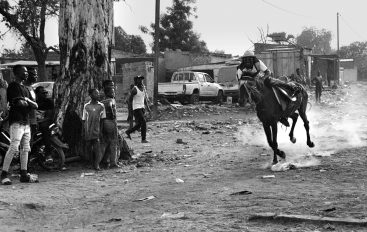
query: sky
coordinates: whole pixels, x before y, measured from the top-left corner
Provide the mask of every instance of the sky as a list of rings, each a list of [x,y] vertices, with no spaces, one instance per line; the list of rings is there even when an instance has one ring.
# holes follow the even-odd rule
[[[241,55],[247,50],[253,49],[252,42],[257,42],[261,39],[259,29],[269,33],[278,32],[284,32],[298,36],[305,27],[330,30],[333,36],[331,43],[332,48],[337,49],[337,12],[340,12],[339,23],[340,47],[356,41],[367,41],[367,31],[365,25],[367,21],[367,15],[365,11],[366,0],[251,0],[228,0],[224,1],[214,0],[198,0],[194,5],[197,9],[197,18],[191,17],[190,19],[193,23],[193,30],[199,34],[201,40],[205,41],[210,51],[221,50],[228,54]],[[150,35],[144,34],[139,30],[139,25],[148,26],[155,21],[155,0],[125,0],[114,4],[114,20],[115,26],[121,26],[128,34],[139,35],[144,39],[148,52],[152,52],[150,46],[152,39]],[[46,26],[46,44],[51,45],[58,44],[58,19],[51,19]],[[21,43],[11,35],[7,35],[5,39],[0,42],[0,51],[5,48],[17,49]],[[172,0],[160,0],[160,14],[165,13],[167,7],[172,5]],[[4,32],[4,26],[0,24],[0,32]]]

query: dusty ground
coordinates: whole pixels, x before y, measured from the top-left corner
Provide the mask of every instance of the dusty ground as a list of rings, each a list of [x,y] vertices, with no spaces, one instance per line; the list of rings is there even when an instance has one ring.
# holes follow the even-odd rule
[[[279,146],[286,152],[288,161],[298,164],[299,168],[282,172],[273,172],[268,167],[272,159],[262,130],[253,110],[226,106],[185,106],[178,109],[162,107],[161,121],[149,122],[148,138],[151,145],[142,145],[137,133],[129,143],[134,150],[136,159],[119,170],[106,170],[96,173],[77,164],[71,164],[71,169],[65,172],[39,173],[40,184],[21,184],[13,176],[13,186],[0,186],[0,231],[270,231],[367,231],[363,227],[341,225],[298,223],[251,222],[247,220],[251,214],[267,212],[297,214],[318,215],[342,218],[367,218],[366,165],[367,117],[366,102],[367,84],[354,84],[335,91],[324,92],[322,105],[315,105],[312,92],[308,114],[311,125],[311,136],[316,145],[314,149],[307,149],[303,124],[300,120],[296,129],[297,144],[290,144],[285,127],[280,127]],[[252,193],[243,195],[230,194],[246,190]],[[275,178],[263,179],[263,175],[275,175]],[[155,196],[144,201],[136,201],[150,196]],[[183,144],[176,143],[177,139],[182,139]]]

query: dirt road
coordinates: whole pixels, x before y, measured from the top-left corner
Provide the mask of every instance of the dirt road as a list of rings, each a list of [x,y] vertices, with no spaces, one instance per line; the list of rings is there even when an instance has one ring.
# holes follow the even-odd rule
[[[161,121],[149,122],[148,139],[152,142],[148,145],[140,144],[139,134],[133,134],[133,140],[128,142],[134,149],[136,159],[121,169],[105,170],[97,173],[73,163],[70,170],[65,172],[39,173],[40,184],[21,184],[14,178],[13,186],[0,186],[0,231],[270,231],[367,231],[367,229],[358,226],[309,223],[278,223],[263,221],[248,221],[249,215],[267,212],[336,217],[341,218],[351,217],[359,219],[367,218],[367,194],[366,190],[367,162],[367,117],[366,102],[367,84],[354,84],[348,87],[323,93],[321,105],[311,104],[315,101],[311,93],[309,116],[311,137],[317,146],[312,149],[307,148],[303,123],[299,120],[296,130],[297,144],[292,144],[288,138],[289,129],[280,126],[279,147],[287,153],[287,160],[299,168],[275,173],[269,169],[272,153],[265,141],[265,136],[253,110],[226,106],[187,106],[177,109],[166,109]],[[274,175],[275,178],[261,178],[266,175]],[[177,143],[177,139],[182,139],[182,143]]]

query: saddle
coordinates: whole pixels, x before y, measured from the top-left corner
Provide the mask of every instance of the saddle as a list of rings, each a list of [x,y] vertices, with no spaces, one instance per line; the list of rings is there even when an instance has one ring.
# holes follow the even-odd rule
[[[272,87],[272,89],[276,98],[278,102],[281,106],[283,111],[285,111],[288,105],[289,101],[292,102],[296,101],[297,100],[296,96],[291,96],[291,93],[287,90],[283,88],[276,86],[278,87]]]

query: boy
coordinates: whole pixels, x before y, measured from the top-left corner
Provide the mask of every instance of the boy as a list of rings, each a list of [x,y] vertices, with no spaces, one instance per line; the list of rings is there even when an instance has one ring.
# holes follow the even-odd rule
[[[103,152],[104,160],[107,164],[107,167],[113,168],[120,167],[117,162],[118,156],[117,158],[118,152],[118,134],[116,114],[116,110],[115,91],[113,82],[111,80],[107,80],[103,82],[103,84],[105,99],[101,101],[104,105],[106,113],[106,117],[103,121]]]
[[[84,126],[84,137],[86,141],[86,150],[96,170],[101,170],[99,165],[103,157],[101,151],[100,143],[100,139],[102,123],[101,124],[102,119],[106,118],[106,114],[104,105],[98,101],[99,97],[99,91],[96,89],[89,89],[89,93],[91,100],[87,103],[84,106],[82,118]]]

